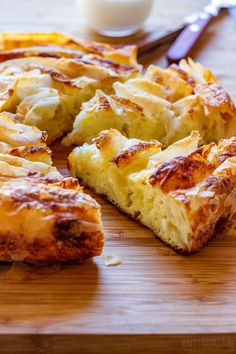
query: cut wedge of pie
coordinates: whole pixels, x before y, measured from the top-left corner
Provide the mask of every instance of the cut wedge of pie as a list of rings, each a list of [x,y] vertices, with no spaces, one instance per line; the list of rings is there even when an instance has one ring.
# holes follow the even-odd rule
[[[0,161],[1,170],[0,177],[0,216],[1,220],[0,229],[0,261],[54,262],[79,261],[101,254],[104,240],[100,215],[100,207],[95,200],[83,192],[77,181],[71,178],[64,179],[57,174],[48,174],[44,175],[44,168],[41,172],[36,172],[34,167],[24,166],[16,166],[9,161],[5,162],[5,168],[2,168],[2,161]]]
[[[79,261],[100,254],[103,246],[103,234],[100,213],[100,207],[96,201],[84,193],[77,180],[70,178],[64,178],[52,164],[51,157],[51,151],[46,145],[47,134],[36,128],[21,123],[23,116],[5,112],[0,114],[0,242],[0,261],[54,262]]]
[[[82,183],[108,199],[128,215],[148,227],[165,243],[179,252],[188,254],[199,251],[216,233],[220,226],[235,214],[236,192],[236,136],[230,139],[220,140],[218,145],[213,143],[199,147],[200,135],[196,131],[186,138],[174,143],[163,151],[159,142],[154,140],[146,141],[135,139],[128,139],[116,130],[112,129],[100,133],[98,137],[94,139],[92,144],[86,144],[73,150],[69,157],[69,167],[72,176],[77,177]]]

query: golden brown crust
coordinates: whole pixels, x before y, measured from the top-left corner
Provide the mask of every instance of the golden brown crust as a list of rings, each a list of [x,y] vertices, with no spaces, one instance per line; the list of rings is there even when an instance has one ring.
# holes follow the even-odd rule
[[[76,189],[78,188],[82,188],[77,180],[73,178],[69,178],[63,179],[63,177],[61,176],[52,176],[42,174],[38,172],[28,172],[27,176],[21,177],[11,177],[0,174],[0,185],[11,181],[14,183],[18,182],[23,184],[25,183],[29,185],[34,184],[42,184],[46,185],[50,184],[60,186],[58,187],[63,186],[63,182],[66,180],[69,180],[69,184],[68,188]]]
[[[229,111],[233,113],[236,113],[236,108],[230,96],[220,85],[213,83],[212,84],[198,85],[195,90],[198,94],[200,94],[202,98],[207,106],[213,108],[220,108],[224,111]]]
[[[192,187],[198,183],[210,174],[215,168],[214,164],[210,163],[207,158],[211,149],[211,145],[206,146],[190,154],[185,156],[178,156],[162,164],[155,170],[149,178],[149,181],[154,188],[157,184],[161,187],[163,191],[168,192],[178,189],[187,189]]]
[[[141,141],[136,144],[129,147],[121,151],[109,161],[114,163],[119,167],[127,165],[134,159],[138,156],[143,152],[145,151],[149,151],[150,153],[154,153],[161,147],[161,143],[157,141],[151,141],[149,142],[145,141]]]
[[[9,222],[3,220],[0,230],[0,260],[18,260],[32,262],[60,262],[76,260],[82,260],[86,258],[95,256],[100,254],[103,246],[104,239],[100,220],[99,205],[90,197],[82,192],[77,181],[73,179],[51,179],[36,173],[24,178],[12,178],[0,177],[0,198],[1,202],[0,215],[3,216],[4,211],[12,211],[8,216],[12,226],[9,226]],[[34,222],[36,217],[37,223]]]
[[[21,57],[24,56],[28,56],[30,51],[29,47],[35,47],[33,50],[37,56],[57,56],[63,56],[67,57],[80,56],[84,54],[90,54],[95,55],[98,57],[105,58],[109,60],[115,61],[121,64],[127,64],[133,66],[137,66],[137,47],[128,45],[128,46],[119,47],[103,43],[92,42],[88,43],[76,40],[75,38],[70,37],[57,33],[0,33],[0,51],[6,51],[6,59],[11,54],[8,52],[13,50],[13,56]],[[51,45],[55,46],[50,50]],[[4,53],[1,59],[4,59]],[[58,45],[58,49],[54,47]]]
[[[176,64],[172,64],[171,66],[170,64],[169,70],[174,72],[174,73],[178,74],[179,77],[188,83],[191,87],[195,87],[196,83],[195,79],[177,65]]]
[[[144,115],[144,111],[142,107],[136,103],[127,98],[121,97],[115,95],[111,95],[111,99],[120,105],[129,108],[135,112],[135,111],[139,113],[140,114]]]
[[[198,63],[194,62],[190,57],[186,60],[184,59],[179,62],[179,68],[186,74],[182,74],[184,79],[185,75],[186,75],[186,79],[190,78],[193,80],[194,86],[199,83],[209,83],[207,84],[215,83],[219,83],[218,81],[211,71],[207,68]],[[181,75],[181,72],[179,72],[179,75]]]
[[[79,64],[91,65],[98,66],[108,69],[110,69],[116,73],[116,74],[121,75],[121,74],[125,75],[133,73],[138,72],[137,68],[127,64],[122,64],[118,63],[114,60],[110,60],[110,59],[92,56],[91,55],[83,58],[78,58],[74,57],[74,61]]]
[[[46,73],[50,75],[53,80],[58,81],[71,86],[75,86],[74,82],[66,75],[58,71],[58,70],[47,67],[45,67],[37,65],[30,65],[25,68],[27,72],[35,69],[39,69],[41,73]]]
[[[195,210],[193,210],[194,200],[191,191],[183,190],[184,191],[178,190],[173,192],[172,195],[183,203],[187,209],[192,222],[192,229],[194,230],[193,239],[192,251],[197,252],[213,237],[221,230],[223,225],[227,222],[230,216],[232,207],[231,203],[227,204],[227,198],[235,198],[236,194],[236,175],[232,175],[229,171],[221,175],[211,175],[198,184],[198,193],[195,198],[201,197],[206,193],[212,197],[205,198],[205,201]]]
[[[222,164],[225,160],[231,157],[236,156],[236,137],[233,137],[229,139],[222,139],[219,141],[218,148],[215,159],[216,159],[216,162],[218,165]]]
[[[96,145],[96,147],[100,150],[102,150],[108,145],[112,142],[114,135],[115,135],[119,136],[119,132],[114,129],[110,129],[109,131],[109,135],[108,132],[106,130],[99,133],[98,137],[97,137],[92,140]]]
[[[9,153],[11,155],[16,156],[27,159],[29,158],[33,158],[37,156],[39,156],[39,157],[43,154],[50,156],[52,155],[52,152],[50,148],[43,146],[31,146],[29,147],[16,147],[11,149],[6,153]],[[40,162],[40,159],[39,160]]]
[[[2,63],[9,60],[24,58],[33,57],[31,56],[40,57],[47,57],[60,59],[62,56],[55,53],[49,52],[51,51],[45,49],[43,52],[36,50],[24,48],[25,49],[15,49],[8,51],[0,51],[0,63]]]
[[[121,64],[116,62],[116,61],[105,58],[93,56],[94,55],[84,55],[74,54],[62,55],[62,53],[58,53],[50,52],[49,47],[48,50],[41,51],[43,52],[27,49],[21,50],[17,50],[6,52],[0,52],[0,63],[2,63],[9,60],[16,59],[33,57],[52,58],[59,60],[65,58],[64,60],[70,60],[70,63],[74,62],[74,65],[81,66],[95,66],[110,70],[115,74],[121,76],[127,76],[140,71],[137,68],[131,65],[127,64]]]
[[[22,116],[18,114],[18,115],[7,112],[2,112],[4,113],[0,113],[0,153],[14,156],[22,158],[28,160],[38,162],[42,162],[50,165],[52,164],[51,157],[52,151],[46,146],[47,132],[41,131],[35,127],[26,125],[21,123]]]
[[[107,111],[111,110],[110,102],[109,101],[107,97],[103,92],[104,91],[98,90],[96,92],[96,97],[95,95],[98,105],[98,109],[100,110],[105,109]]]

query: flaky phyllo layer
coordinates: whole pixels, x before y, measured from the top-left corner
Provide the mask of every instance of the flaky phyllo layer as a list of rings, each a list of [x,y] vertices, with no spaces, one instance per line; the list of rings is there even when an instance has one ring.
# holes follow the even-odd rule
[[[139,68],[136,61],[136,48],[132,46],[127,46],[117,49],[109,45],[94,43],[85,43],[79,42],[72,38],[57,34],[34,34],[0,34],[0,110],[20,114],[24,117],[24,124],[36,126],[41,129],[47,131],[49,143],[71,130],[74,119],[78,113],[82,103],[92,98],[99,87],[107,93],[112,93],[112,84],[117,81],[124,81],[139,74]]]
[[[0,114],[0,242],[0,260],[9,261],[48,262],[56,262],[76,260],[80,260],[100,254],[103,246],[103,234],[100,213],[100,207],[94,199],[84,193],[77,180],[63,177],[56,168],[51,165],[51,151],[46,145],[47,134],[35,127],[28,126],[22,123],[22,116],[4,112]]]
[[[28,166],[27,174],[28,170],[33,171],[38,171],[42,172],[42,168],[47,173],[51,173],[60,175],[57,171],[55,167],[52,166],[51,151],[46,145],[47,133],[33,126],[29,126],[22,123],[23,117],[18,114],[18,115],[7,112],[0,113],[0,160],[1,172],[4,176],[4,170],[5,162],[11,161],[11,163],[19,167]]]
[[[210,71],[191,60],[187,61],[183,60],[179,65],[173,65],[164,70],[153,65],[149,67],[143,77],[133,78],[124,83],[116,82],[113,86],[115,93],[109,96],[99,89],[94,98],[84,104],[74,123],[73,130],[64,140],[64,144],[80,144],[91,141],[101,131],[106,129],[115,128],[128,138],[135,138],[147,140],[156,139],[166,146],[189,135],[194,130],[199,130],[202,139],[201,143],[217,142],[222,138],[228,138],[236,134],[236,109],[230,97]]]
[[[0,261],[54,262],[78,261],[91,257],[99,255],[101,253],[103,245],[103,234],[100,213],[100,208],[94,199],[84,193],[76,180],[69,178],[64,179],[60,176],[54,177],[51,175],[38,172],[26,171],[28,166],[26,168],[16,167],[9,162],[9,168],[0,174],[0,217],[1,221],[0,230]]]
[[[73,150],[69,157],[69,165],[72,176],[78,177],[84,184],[90,187],[98,193],[104,195],[113,203],[126,213],[151,229],[163,241],[175,249],[185,253],[197,252],[208,242],[222,225],[236,213],[236,137],[220,141],[218,145],[213,143],[199,147],[200,135],[195,131],[189,136],[171,145],[166,149],[162,150],[161,144],[155,140],[146,141],[135,139],[128,139],[116,130],[112,129],[100,133],[98,137],[94,139],[92,144],[86,144]]]

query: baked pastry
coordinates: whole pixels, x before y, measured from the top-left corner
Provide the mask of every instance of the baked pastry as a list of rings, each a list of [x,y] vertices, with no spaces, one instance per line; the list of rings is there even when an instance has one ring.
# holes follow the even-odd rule
[[[0,114],[0,247],[0,261],[52,262],[77,261],[100,254],[103,244],[103,234],[100,216],[100,206],[89,196],[84,193],[77,180],[70,178],[64,179],[55,167],[51,166],[51,151],[46,145],[47,134],[34,127],[28,126],[21,123],[23,116],[5,112]]]
[[[46,145],[47,134],[39,130],[38,128],[25,125],[21,123],[22,117],[8,112],[0,113],[0,175],[5,176],[16,176],[20,173],[21,176],[26,176],[30,173],[35,173],[39,172],[55,178],[61,177],[61,174],[57,171],[56,167],[50,166],[52,165],[51,154],[51,150]]]
[[[92,144],[86,144],[73,150],[69,157],[69,167],[72,176],[76,177],[96,192],[105,196],[120,209],[131,217],[150,228],[162,241],[177,251],[186,254],[199,251],[215,234],[220,226],[235,214],[236,190],[236,137],[219,141],[218,146],[214,143],[197,148],[201,136],[195,131],[189,136],[177,142],[162,151],[160,142],[154,140],[146,141],[135,139],[128,139],[116,130],[112,129],[100,133],[98,137],[94,139]]]
[[[99,255],[102,249],[104,241],[100,215],[100,206],[88,195],[83,192],[77,181],[71,178],[64,179],[60,176],[55,177],[39,173],[34,173],[22,171],[18,168],[16,176],[16,169],[10,166],[8,171],[0,169],[0,216],[1,220],[0,229],[0,261],[53,262],[78,261],[91,257]]]
[[[100,131],[112,128],[116,129],[129,138],[135,138],[147,140],[156,139],[166,146],[187,136],[194,130],[199,130],[202,139],[201,143],[217,142],[222,138],[228,138],[236,134],[236,109],[230,97],[209,70],[189,59],[188,63],[184,60],[180,62],[179,66],[175,65],[164,70],[151,64],[142,78],[133,78],[123,83],[117,82],[113,85],[115,94],[109,95],[99,90],[89,102],[83,104],[80,112],[74,122],[73,129],[63,141],[65,145],[75,144],[79,145],[85,142],[90,142],[92,138],[96,137]]]
[[[51,57],[63,57],[80,59],[85,55],[90,54],[94,61],[105,58],[105,59],[113,61],[115,67],[115,63],[129,65],[134,67],[138,67],[137,60],[137,47],[132,45],[120,46],[117,47],[106,43],[90,42],[80,41],[74,38],[57,32],[47,33],[9,33],[0,33],[0,57],[0,61],[22,57],[34,56]],[[107,62],[107,66],[112,63]],[[120,67],[117,64],[117,69]]]
[[[50,149],[46,146],[46,142],[47,136],[46,132],[42,131],[35,127],[26,125],[21,123],[23,117],[19,115],[15,115],[8,112],[4,112],[0,114],[0,153],[8,154],[13,156],[17,156],[28,160],[38,162],[42,162],[51,165],[52,163],[51,155],[52,153]]]
[[[124,81],[139,74],[140,68],[137,64],[136,57],[136,49],[133,45],[117,49],[109,45],[94,43],[85,44],[69,37],[58,34],[19,34],[0,34],[0,111],[8,111],[22,114],[25,118],[24,123],[35,126],[48,132],[48,144],[60,137],[65,133],[71,130],[74,118],[78,113],[82,103],[93,97],[96,89],[101,88],[107,93],[112,93],[112,84],[116,81]]]

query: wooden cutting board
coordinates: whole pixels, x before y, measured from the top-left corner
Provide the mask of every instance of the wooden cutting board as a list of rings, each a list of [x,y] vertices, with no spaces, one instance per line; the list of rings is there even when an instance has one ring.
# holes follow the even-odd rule
[[[57,265],[49,267],[36,267],[1,264],[0,272],[0,353],[105,353],[196,353],[236,353],[236,238],[220,235],[209,243],[207,247],[198,254],[186,257],[178,255],[155,238],[147,229],[128,219],[107,202],[95,196],[101,205],[106,239],[103,255],[82,264]],[[54,160],[64,175],[68,174],[65,165],[68,150],[58,144],[54,148]],[[123,263],[115,267],[106,267],[102,258],[106,255],[117,255]]]
[[[209,243],[207,247],[198,254],[187,257],[179,256],[159,242],[147,229],[128,219],[108,203],[97,197],[102,206],[103,220],[106,239],[103,255],[117,255],[124,263],[116,267],[106,267],[102,256],[81,264],[58,265],[51,267],[32,268],[24,266],[10,268],[7,264],[0,264],[0,353],[31,353],[42,354],[61,353],[65,354],[78,353],[125,354],[164,353],[236,353],[236,238],[220,235]],[[223,13],[206,32],[193,53],[193,57],[212,69],[236,100],[236,71],[235,66],[236,40],[236,27]],[[49,10],[42,16],[35,0],[30,1],[34,7],[34,16],[26,15],[29,8],[28,1],[24,0],[19,8],[15,5],[19,2],[8,0],[0,10],[1,30],[59,30],[69,33],[78,34],[76,11],[66,0],[47,0]],[[151,20],[166,23],[171,19],[176,20],[201,7],[206,1],[179,0],[177,7],[174,0],[157,0],[161,8]],[[53,147],[55,165],[66,175],[66,157],[70,151],[57,144]],[[142,59],[144,66],[152,62],[165,66],[163,50],[154,51]]]

